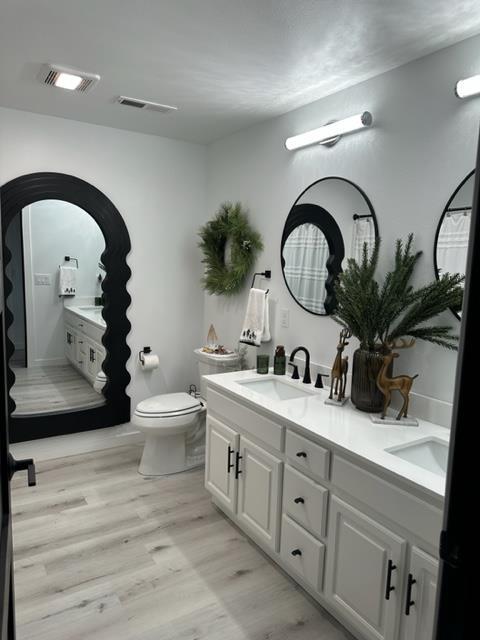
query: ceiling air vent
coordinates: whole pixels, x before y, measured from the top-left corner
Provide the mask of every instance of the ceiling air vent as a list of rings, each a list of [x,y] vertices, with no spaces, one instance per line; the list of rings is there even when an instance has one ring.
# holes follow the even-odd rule
[[[43,84],[47,85],[84,93],[89,91],[100,81],[100,76],[98,75],[56,65],[43,65],[39,75],[39,79]]]
[[[144,110],[149,111],[153,111],[166,114],[167,113],[178,110],[178,107],[164,104],[157,103],[149,101],[132,98],[124,96],[118,96],[117,102],[122,105]]]

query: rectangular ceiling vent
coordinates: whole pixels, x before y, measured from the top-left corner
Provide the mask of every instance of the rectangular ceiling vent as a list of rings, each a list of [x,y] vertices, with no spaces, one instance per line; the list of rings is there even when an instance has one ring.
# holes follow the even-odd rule
[[[47,64],[42,67],[39,76],[40,81],[47,86],[53,86],[78,92],[86,93],[92,89],[98,83],[100,79],[99,75],[78,70],[51,64]]]
[[[173,111],[177,111],[179,107],[163,104],[157,103],[149,101],[132,98],[124,96],[118,96],[117,102],[125,106],[131,107],[148,111],[153,111],[165,114]]]

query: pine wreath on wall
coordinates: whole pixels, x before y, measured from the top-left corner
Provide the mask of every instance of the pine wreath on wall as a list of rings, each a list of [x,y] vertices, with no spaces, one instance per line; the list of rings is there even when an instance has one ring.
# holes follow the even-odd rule
[[[204,225],[199,232],[200,241],[199,246],[205,255],[202,261],[205,265],[205,271],[202,281],[203,288],[211,294],[233,295],[243,287],[246,278],[254,265],[258,252],[264,248],[260,234],[251,227],[248,221],[247,213],[239,203],[233,204],[225,201],[220,207],[214,218]],[[226,251],[227,247],[230,255],[228,264],[226,260]]]

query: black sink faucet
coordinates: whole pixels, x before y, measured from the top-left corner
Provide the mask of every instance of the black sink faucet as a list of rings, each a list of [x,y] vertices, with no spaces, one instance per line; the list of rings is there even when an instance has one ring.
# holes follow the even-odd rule
[[[305,347],[299,346],[292,351],[290,355],[289,362],[293,363],[295,355],[300,351],[303,351],[305,354],[305,367],[304,372],[303,383],[309,384],[311,383],[310,370],[310,356],[309,352]]]

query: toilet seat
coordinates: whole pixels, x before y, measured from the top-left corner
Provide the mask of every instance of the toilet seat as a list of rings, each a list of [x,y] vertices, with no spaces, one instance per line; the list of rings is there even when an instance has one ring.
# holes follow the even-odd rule
[[[145,430],[154,431],[172,434],[178,434],[186,432],[197,418],[197,416],[204,408],[202,402],[198,399],[184,392],[179,393],[163,394],[146,399],[138,404],[132,417],[133,424]]]

